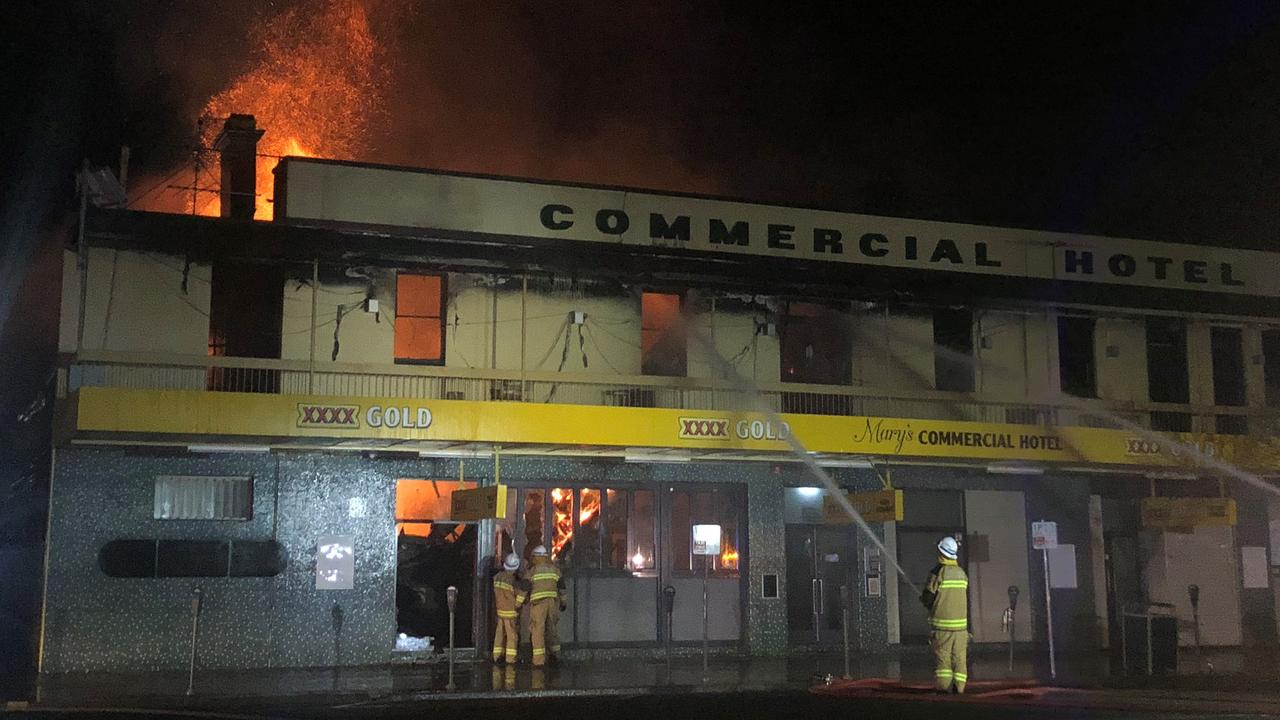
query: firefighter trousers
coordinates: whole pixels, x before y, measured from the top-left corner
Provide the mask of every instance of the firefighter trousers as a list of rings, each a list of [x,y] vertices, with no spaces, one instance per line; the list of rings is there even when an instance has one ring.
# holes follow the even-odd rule
[[[957,692],[963,693],[967,680],[967,652],[969,637],[967,630],[933,630],[931,640],[935,663],[935,685],[937,689],[947,691],[954,685]]]
[[[515,663],[517,658],[518,639],[517,628],[517,617],[498,617],[495,629],[492,657],[495,662],[505,658],[506,663]]]
[[[532,647],[532,661],[534,666],[546,665],[548,652],[552,654],[558,653],[560,649],[557,628],[559,617],[558,601],[554,599],[544,599],[533,602],[530,608],[530,631]]]

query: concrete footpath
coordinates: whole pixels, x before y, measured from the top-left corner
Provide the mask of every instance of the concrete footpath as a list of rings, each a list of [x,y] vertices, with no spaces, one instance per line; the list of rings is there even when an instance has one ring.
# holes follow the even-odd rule
[[[446,703],[449,707],[488,706],[518,698],[559,701],[642,697],[736,695],[798,698],[784,709],[814,702],[893,706],[889,715],[901,717],[908,705],[955,701],[975,711],[980,704],[1000,712],[1019,707],[1039,717],[1069,711],[1153,714],[1186,713],[1280,716],[1280,673],[1274,660],[1263,662],[1228,653],[1213,656],[1214,674],[1197,673],[1165,678],[1112,678],[1102,657],[1063,659],[1056,680],[1036,676],[1044,670],[1021,653],[1011,672],[1005,654],[977,654],[971,659],[972,694],[960,699],[940,698],[928,692],[933,673],[926,653],[909,651],[893,656],[853,659],[846,682],[842,655],[804,654],[775,658],[712,657],[705,673],[698,655],[665,659],[577,657],[554,667],[504,666],[481,662],[457,662],[451,684],[447,664],[438,662],[366,668],[199,672],[189,696],[187,673],[154,673],[130,675],[70,675],[42,678],[28,705],[10,705],[11,710],[45,715],[75,709],[127,708],[137,711],[208,712],[280,717],[389,716],[424,703]],[[1203,657],[1195,667],[1207,667]]]

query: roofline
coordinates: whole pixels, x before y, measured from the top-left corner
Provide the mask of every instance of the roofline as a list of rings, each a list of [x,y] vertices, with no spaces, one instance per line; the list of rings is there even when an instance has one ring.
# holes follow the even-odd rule
[[[1062,229],[1042,226],[1034,227],[989,223],[941,217],[912,217],[882,214],[827,206],[776,202],[733,196],[619,185],[553,180],[520,176],[493,174],[337,159],[296,156],[286,156],[281,158],[275,172],[286,174],[289,162],[301,162],[451,177],[523,183],[544,186],[645,194],[669,197],[736,203],[765,207],[861,215],[868,217],[905,221],[922,221],[974,226],[1021,232],[1046,232],[1123,241],[1152,242],[1199,248],[1218,248],[1280,253],[1275,246],[1269,247],[1257,242],[1215,239],[1205,243],[1190,243],[1184,241],[1089,232],[1076,229]],[[290,220],[282,217],[281,222]]]

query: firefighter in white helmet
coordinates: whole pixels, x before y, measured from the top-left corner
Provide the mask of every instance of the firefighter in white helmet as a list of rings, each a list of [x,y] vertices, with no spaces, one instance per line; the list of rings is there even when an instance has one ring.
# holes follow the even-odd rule
[[[504,661],[510,665],[516,662],[518,645],[517,622],[519,608],[526,600],[527,595],[514,573],[520,568],[520,557],[512,552],[505,558],[502,571],[495,574],[493,581],[494,604],[497,618],[495,629],[492,657],[494,662]]]
[[[967,680],[967,650],[969,637],[968,620],[967,575],[957,562],[959,544],[954,537],[948,536],[941,539],[937,546],[939,553],[938,565],[931,572],[921,599],[928,611],[931,628],[931,645],[935,660],[935,688],[941,692],[963,693]]]
[[[550,557],[545,546],[539,545],[532,550],[532,562],[525,575],[531,583],[530,604],[530,631],[532,646],[532,661],[534,666],[545,666],[550,656],[558,654],[560,650],[557,628],[560,612],[564,606],[562,574]]]

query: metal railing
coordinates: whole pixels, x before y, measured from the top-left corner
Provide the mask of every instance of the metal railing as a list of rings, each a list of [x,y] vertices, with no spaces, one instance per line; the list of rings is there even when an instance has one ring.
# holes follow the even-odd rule
[[[761,404],[782,413],[977,421],[990,423],[1118,428],[1127,422],[1151,429],[1214,432],[1224,416],[1231,431],[1261,434],[1277,430],[1277,413],[1244,407],[1198,406],[1157,403],[1090,401],[1083,411],[1078,404],[1070,407],[1011,398],[931,390],[767,383],[758,384],[759,397],[749,397],[729,382],[718,378],[633,376],[425,366],[325,363],[312,366],[308,361],[94,352],[64,358],[63,393],[86,387],[104,387],[418,399],[518,402],[732,411],[757,409]]]

